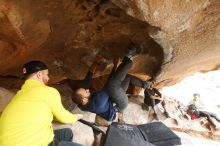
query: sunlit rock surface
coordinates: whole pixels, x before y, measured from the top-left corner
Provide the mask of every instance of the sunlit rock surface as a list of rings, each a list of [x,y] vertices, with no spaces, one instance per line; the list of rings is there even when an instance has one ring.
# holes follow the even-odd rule
[[[155,29],[150,29],[149,34],[151,36],[163,47],[165,55],[164,64],[162,67],[162,71],[158,77],[158,80],[163,81],[164,84],[168,84],[176,81],[182,78],[191,74],[196,71],[205,71],[213,69],[219,68],[219,56],[220,58],[219,50],[220,40],[219,42],[220,30],[220,0],[172,0],[168,1],[158,0],[132,0],[128,1],[124,0],[110,0],[122,9],[128,14],[140,20],[147,22],[151,25],[155,27]]]

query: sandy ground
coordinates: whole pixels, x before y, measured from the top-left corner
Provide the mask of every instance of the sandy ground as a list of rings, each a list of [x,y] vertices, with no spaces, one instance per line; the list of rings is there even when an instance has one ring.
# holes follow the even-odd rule
[[[181,140],[182,144],[181,146],[220,146],[220,142],[219,141],[215,141],[207,139],[192,137],[192,136],[185,133],[179,132],[175,132],[180,138],[181,136]]]

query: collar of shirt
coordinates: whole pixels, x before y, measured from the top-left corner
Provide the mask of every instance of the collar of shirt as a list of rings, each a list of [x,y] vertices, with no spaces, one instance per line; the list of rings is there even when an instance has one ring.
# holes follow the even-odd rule
[[[38,86],[46,86],[44,84],[36,80],[31,79],[27,79],[29,80],[26,80],[22,87],[22,89],[24,89]]]

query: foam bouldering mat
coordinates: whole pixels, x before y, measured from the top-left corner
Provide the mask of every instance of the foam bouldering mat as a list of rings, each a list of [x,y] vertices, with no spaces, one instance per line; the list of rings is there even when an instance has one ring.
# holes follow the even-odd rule
[[[104,146],[155,146],[147,141],[147,140],[140,131],[137,127],[137,126],[126,124],[112,123],[109,127],[107,131],[106,137],[105,141]]]
[[[141,131],[144,136],[147,137],[149,142],[157,146],[166,146],[181,145],[181,139],[172,131],[167,126],[160,122],[152,122],[154,123],[150,123],[136,126],[141,130]]]
[[[124,124],[116,123],[114,122],[109,126],[107,131],[106,136],[104,143],[104,146],[167,146],[180,145],[181,141],[179,137],[174,133],[166,126],[163,123],[159,122],[152,123],[140,125],[136,125]]]

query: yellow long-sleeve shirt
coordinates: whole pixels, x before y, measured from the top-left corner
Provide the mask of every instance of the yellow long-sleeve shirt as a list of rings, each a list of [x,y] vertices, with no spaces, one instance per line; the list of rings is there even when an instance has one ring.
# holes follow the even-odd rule
[[[61,102],[61,98],[59,93],[56,89],[47,86],[37,81],[33,80],[26,80],[20,91],[18,91],[11,101],[4,110],[0,118],[0,146],[46,146],[52,141],[54,136],[52,126],[52,121],[54,116],[58,121],[64,123],[73,123],[77,121],[77,116],[67,111],[63,106]]]

